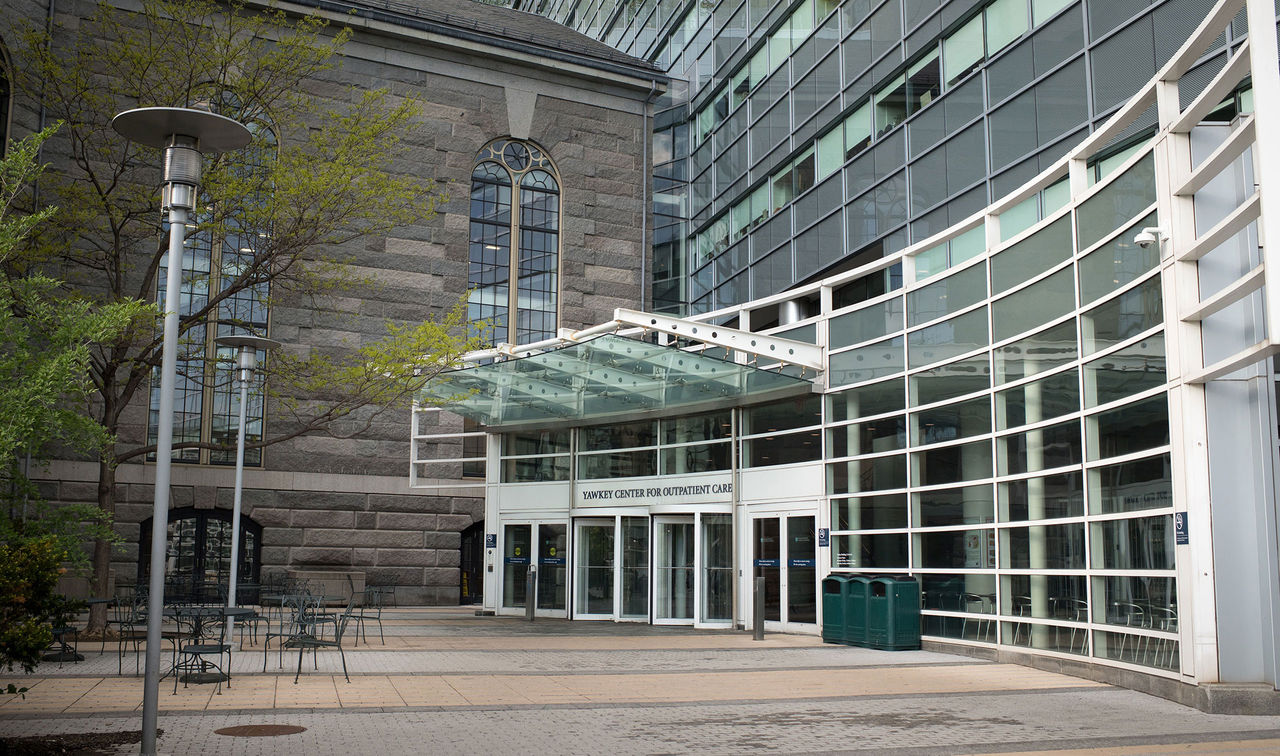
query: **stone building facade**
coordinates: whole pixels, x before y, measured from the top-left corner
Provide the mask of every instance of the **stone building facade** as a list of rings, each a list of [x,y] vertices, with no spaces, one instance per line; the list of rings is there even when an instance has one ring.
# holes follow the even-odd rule
[[[295,349],[323,349],[364,344],[384,334],[384,321],[415,322],[446,310],[471,286],[469,254],[471,176],[483,148],[495,139],[514,139],[540,148],[553,161],[560,188],[559,270],[556,326],[574,328],[594,323],[641,299],[646,238],[649,115],[653,98],[666,84],[657,69],[537,16],[462,0],[451,0],[393,12],[360,3],[276,4],[291,13],[317,13],[354,30],[338,65],[307,84],[313,96],[349,102],[351,93],[378,87],[421,104],[398,157],[403,171],[436,181],[449,197],[432,219],[382,237],[364,238],[340,251],[374,286],[358,295],[320,303],[273,302],[268,335]],[[388,413],[355,438],[305,437],[266,448],[261,467],[246,467],[243,504],[247,533],[260,528],[260,570],[333,569],[361,571],[369,585],[394,585],[400,603],[449,604],[458,602],[460,533],[483,517],[483,489],[446,484],[428,492],[408,488],[409,412]],[[116,473],[117,529],[125,542],[113,560],[116,584],[135,582],[149,529],[154,473],[149,464],[123,464]],[[174,463],[171,517],[202,523],[227,521],[232,501],[232,467]],[[51,13],[55,31],[84,22],[94,4],[3,0],[1,32],[10,79],[24,68],[17,29],[24,21],[40,27]],[[44,495],[51,501],[96,501],[97,463],[55,460],[41,475]],[[21,137],[40,128],[40,103],[14,92],[7,136]],[[146,437],[146,400],[133,407],[122,441],[137,442]],[[460,420],[441,413],[434,434],[461,430]]]

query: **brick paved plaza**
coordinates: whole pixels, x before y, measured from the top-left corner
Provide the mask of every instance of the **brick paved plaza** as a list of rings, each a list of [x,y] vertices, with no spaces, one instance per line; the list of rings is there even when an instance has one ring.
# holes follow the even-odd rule
[[[816,637],[772,634],[758,643],[748,634],[620,624],[476,617],[467,609],[392,609],[385,645],[374,638],[346,652],[352,682],[344,681],[336,651],[305,659],[299,684],[292,683],[298,657],[285,655],[283,670],[272,650],[264,675],[262,647],[249,645],[235,656],[233,687],[216,694],[212,684],[173,689],[171,678],[161,685],[161,751],[174,754],[531,753],[584,754],[888,752],[893,753],[998,753],[1088,749],[1131,754],[1280,753],[1280,717],[1214,716],[1125,689],[1029,668],[928,652],[883,652],[825,645]],[[7,736],[137,730],[140,725],[142,678],[116,675],[117,655],[86,641],[84,663],[41,666],[25,698],[7,697],[0,705],[0,731]],[[304,733],[271,737],[233,737],[214,733],[223,728],[254,723],[305,726]],[[134,670],[132,655],[125,655],[126,674]]]

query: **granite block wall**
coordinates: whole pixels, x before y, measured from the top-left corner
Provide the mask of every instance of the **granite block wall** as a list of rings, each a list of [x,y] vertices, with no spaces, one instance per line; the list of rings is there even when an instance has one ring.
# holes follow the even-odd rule
[[[383,336],[386,322],[411,323],[437,315],[453,305],[468,289],[470,176],[478,151],[491,140],[512,135],[538,143],[558,167],[562,191],[560,327],[579,328],[610,319],[614,307],[636,307],[640,300],[646,182],[650,173],[644,161],[649,90],[601,72],[516,55],[506,48],[335,16],[335,25],[352,23],[355,34],[334,67],[306,83],[307,92],[321,102],[342,107],[368,88],[386,89],[394,103],[411,98],[419,107],[396,157],[395,170],[436,183],[445,197],[435,215],[375,237],[364,236],[323,254],[349,260],[353,273],[371,283],[323,301],[292,299],[285,292],[272,301],[270,335],[294,350],[349,351]],[[460,532],[483,517],[482,487],[423,491],[408,489],[409,409],[373,407],[359,412],[333,435],[297,438],[265,449],[262,467],[245,471],[244,514],[262,529],[262,568],[267,571],[289,568],[348,568],[364,571],[369,585],[394,584],[401,603],[450,604],[458,601]],[[131,583],[138,572],[140,530],[152,511],[152,466],[128,463],[116,470],[116,528],[123,542],[112,563],[119,583]],[[233,471],[225,467],[175,464],[172,508],[231,510]],[[97,466],[86,460],[55,460],[40,473],[44,494],[50,501],[94,501]],[[5,17],[0,33],[15,68],[24,64],[11,40],[22,21],[43,27],[49,5],[25,0],[0,0]],[[145,389],[127,412],[120,436],[123,444],[144,442],[148,412]],[[10,130],[19,137],[38,129],[39,103],[17,95]],[[92,10],[88,1],[56,5],[56,21],[74,29]],[[459,418],[442,413],[433,432],[461,429]],[[58,161],[65,152],[51,144],[48,159]],[[268,403],[266,425],[270,434],[273,410]],[[351,437],[340,437],[365,424],[368,428]]]

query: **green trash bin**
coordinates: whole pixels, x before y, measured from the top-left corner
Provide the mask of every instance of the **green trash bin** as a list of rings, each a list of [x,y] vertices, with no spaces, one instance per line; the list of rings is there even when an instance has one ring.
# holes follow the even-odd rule
[[[920,598],[919,585],[913,577],[886,576],[870,579],[866,601],[866,646],[880,650],[907,650],[920,648]]]
[[[821,633],[823,641],[827,643],[847,643],[845,620],[847,602],[849,593],[848,588],[851,576],[842,574],[832,574],[822,580],[822,598],[823,620]]]
[[[862,575],[853,575],[849,577],[848,594],[848,600],[845,605],[845,623],[846,642],[853,645],[865,646],[867,639],[867,601],[869,582],[869,577]]]

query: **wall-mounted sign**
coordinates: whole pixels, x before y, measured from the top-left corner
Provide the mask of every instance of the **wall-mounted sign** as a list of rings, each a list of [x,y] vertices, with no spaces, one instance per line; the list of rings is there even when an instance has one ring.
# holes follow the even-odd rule
[[[493,549],[497,548],[497,533],[485,533],[485,548],[489,549]]]
[[[716,503],[731,501],[733,494],[733,483],[731,473],[719,473],[711,475],[704,474],[679,476],[675,475],[640,480],[594,481],[578,484],[575,489],[574,502],[576,507],[592,507]]]
[[[818,546],[824,548],[830,546],[830,528],[820,528],[818,532]]]
[[[1187,516],[1185,512],[1174,512],[1175,545],[1189,545],[1189,524],[1187,520]]]

